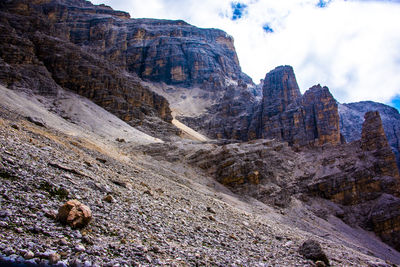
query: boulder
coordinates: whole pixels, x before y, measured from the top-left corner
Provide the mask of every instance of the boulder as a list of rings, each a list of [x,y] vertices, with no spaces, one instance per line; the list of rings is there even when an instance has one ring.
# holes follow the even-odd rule
[[[299,253],[307,259],[309,259],[315,261],[315,262],[320,261],[324,262],[327,266],[330,266],[329,260],[318,242],[314,240],[307,240],[301,245],[299,249]]]
[[[92,213],[89,207],[83,204],[77,200],[70,200],[65,203],[60,207],[58,211],[57,218],[61,223],[70,225],[73,228],[82,228],[88,225],[92,218]]]

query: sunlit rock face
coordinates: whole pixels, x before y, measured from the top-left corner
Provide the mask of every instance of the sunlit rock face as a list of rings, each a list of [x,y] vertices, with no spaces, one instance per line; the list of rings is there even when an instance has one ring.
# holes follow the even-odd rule
[[[61,5],[49,11],[48,16],[54,18],[54,22],[68,27],[68,36],[71,42],[82,46],[130,72],[136,73],[140,77],[147,80],[186,86],[200,85],[204,88],[211,90],[218,90],[224,85],[226,79],[241,80],[251,83],[251,79],[241,72],[236,52],[233,43],[233,38],[222,31],[217,29],[201,29],[188,24],[183,21],[179,21],[148,19],[130,19],[127,13],[108,9],[104,6],[91,6],[83,1],[75,1],[71,4]]]

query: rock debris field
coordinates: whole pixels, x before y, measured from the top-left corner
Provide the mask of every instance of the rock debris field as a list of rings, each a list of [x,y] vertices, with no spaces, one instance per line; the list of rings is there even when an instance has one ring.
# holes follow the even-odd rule
[[[170,163],[156,160],[135,149],[125,149],[129,144],[118,142],[109,142],[113,149],[45,127],[37,125],[5,109],[1,109],[0,126],[1,159],[0,172],[0,250],[2,264],[21,263],[60,266],[315,266],[314,261],[306,259],[298,252],[300,246],[305,240],[314,239],[320,242],[332,266],[390,266],[382,261],[342,245],[303,231],[284,222],[285,211],[250,204],[229,192],[216,190],[213,181],[190,169],[183,171]],[[88,206],[92,213],[92,219],[86,227],[73,229],[57,220],[58,209],[68,200],[76,200]]]

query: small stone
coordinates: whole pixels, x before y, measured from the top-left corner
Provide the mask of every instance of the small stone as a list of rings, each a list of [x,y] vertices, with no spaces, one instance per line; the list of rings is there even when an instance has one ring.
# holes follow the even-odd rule
[[[46,217],[51,219],[54,220],[55,220],[57,216],[57,212],[54,210],[47,210],[46,212],[45,210],[45,215]]]
[[[326,267],[326,264],[322,261],[316,261],[315,264],[316,267]]]
[[[112,195],[107,195],[107,196],[103,198],[103,200],[110,203],[114,202],[114,197],[113,199]]]
[[[289,241],[284,244],[285,247],[289,247],[293,245],[293,241]]]
[[[68,256],[68,252],[66,251],[62,251],[58,254],[60,254],[60,256],[64,258]]]
[[[34,117],[29,116],[25,118],[30,122],[33,123],[38,126],[42,127],[46,127],[46,125],[42,119],[35,117]]]
[[[330,266],[329,261],[326,255],[317,241],[313,240],[307,240],[301,245],[299,249],[299,253],[307,259],[309,259],[315,261],[320,261],[324,262],[327,266]]]
[[[11,127],[17,130],[19,130],[20,129],[18,125],[14,124],[11,124]]]
[[[29,260],[34,258],[35,254],[31,251],[27,251],[23,256],[26,260]]]
[[[84,227],[91,221],[92,217],[92,213],[89,207],[83,204],[77,200],[70,200],[60,207],[58,211],[57,218],[62,223],[70,225],[73,228],[80,228]]]
[[[124,181],[120,180],[111,180],[113,183],[124,188],[127,188],[128,184]]]
[[[61,260],[61,256],[57,253],[53,253],[49,255],[48,260],[49,258],[49,263],[51,264],[55,264],[59,261]]]
[[[90,237],[86,235],[87,236],[83,236],[82,241],[83,242],[89,245],[93,245],[94,243],[92,239],[91,237],[90,239]]]
[[[3,221],[0,221],[0,227],[6,228],[7,226],[8,228],[8,223]]]
[[[9,209],[0,211],[0,217],[2,217],[6,218],[12,216],[12,214],[11,210],[7,210]]]
[[[152,251],[155,253],[160,253],[161,251],[159,247],[158,246],[154,246],[151,248],[151,252]]]
[[[91,261],[88,260],[84,262],[83,266],[86,267],[92,267],[93,265]]]
[[[68,241],[64,238],[63,238],[59,240],[59,244],[63,246],[67,246],[69,244]]]
[[[158,188],[157,190],[156,188],[156,192],[161,195],[164,194],[164,190],[162,188]]]
[[[142,193],[149,195],[149,196],[153,196],[153,195],[152,191],[148,190],[146,190]]]
[[[152,262],[152,258],[148,255],[146,255],[145,258],[147,262],[151,263]]]
[[[77,244],[74,249],[76,252],[83,252],[87,249],[81,244]]]
[[[106,164],[107,160],[102,158],[96,158],[96,160],[104,164],[105,162]]]
[[[72,232],[73,237],[75,237],[77,239],[81,239],[82,237],[82,235],[80,231],[78,230],[76,230]]]
[[[3,253],[7,256],[11,255],[15,253],[14,249],[10,248],[12,247],[8,247],[4,249]]]
[[[209,212],[215,214],[217,213],[210,207],[207,207],[207,212]]]
[[[83,265],[81,260],[77,259],[71,259],[69,263],[69,266],[74,267],[82,267]]]
[[[68,267],[68,265],[67,261],[60,261],[54,266],[57,267]]]

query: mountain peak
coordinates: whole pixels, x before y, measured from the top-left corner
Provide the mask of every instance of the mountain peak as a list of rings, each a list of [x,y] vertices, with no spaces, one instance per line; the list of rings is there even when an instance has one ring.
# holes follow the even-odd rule
[[[301,93],[298,86],[294,72],[293,68],[290,66],[280,66],[266,74],[264,81],[263,88],[263,104],[265,109],[264,114],[270,117],[284,111],[290,104],[294,102],[301,97]]]

